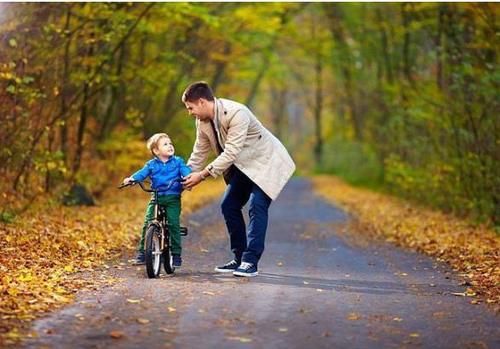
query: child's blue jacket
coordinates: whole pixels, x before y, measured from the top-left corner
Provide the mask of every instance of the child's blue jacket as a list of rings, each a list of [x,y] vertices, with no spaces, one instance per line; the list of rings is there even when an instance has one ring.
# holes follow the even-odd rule
[[[149,177],[152,182],[152,188],[155,189],[161,186],[166,186],[173,180],[186,176],[192,172],[190,168],[185,163],[183,159],[177,156],[172,156],[165,163],[156,157],[148,161],[141,170],[134,173],[131,177],[136,181],[140,182]],[[181,183],[177,182],[171,186],[169,190],[159,192],[159,195],[177,194],[178,195],[182,192],[183,188]]]

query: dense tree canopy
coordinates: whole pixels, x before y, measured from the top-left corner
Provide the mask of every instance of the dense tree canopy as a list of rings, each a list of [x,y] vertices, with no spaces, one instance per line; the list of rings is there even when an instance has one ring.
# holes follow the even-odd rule
[[[408,198],[499,224],[500,216],[500,126],[498,88],[499,83],[497,5],[485,3],[393,3],[389,4],[299,3],[8,3],[0,4],[0,155],[2,183],[2,219],[8,219],[28,201],[44,193],[58,193],[74,182],[84,183],[96,194],[140,164],[148,157],[143,141],[154,132],[169,132],[180,155],[188,156],[194,139],[194,124],[185,111],[179,97],[187,84],[195,80],[207,80],[214,88],[217,95],[247,103],[267,127],[283,140],[298,163],[299,173],[334,172],[354,182],[381,186]]]

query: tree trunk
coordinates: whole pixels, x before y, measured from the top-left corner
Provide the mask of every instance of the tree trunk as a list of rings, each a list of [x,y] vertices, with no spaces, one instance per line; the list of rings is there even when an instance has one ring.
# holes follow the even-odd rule
[[[380,30],[382,53],[384,63],[386,80],[390,84],[392,84],[394,79],[393,77],[393,73],[390,54],[389,50],[388,37],[387,32],[385,28],[385,21],[382,15],[380,8],[377,7],[376,12],[379,30]]]
[[[329,4],[325,7],[325,11],[329,19],[330,29],[338,46],[341,57],[341,65],[340,69],[343,79],[344,89],[346,97],[346,103],[350,111],[352,125],[355,137],[359,142],[363,140],[362,124],[361,115],[358,113],[351,72],[351,63],[353,59],[347,44],[342,23],[343,20],[341,10],[338,4]]]
[[[67,111],[68,113],[67,100],[66,102],[68,92],[70,59],[70,54],[71,36],[67,36],[64,52],[63,71],[61,89],[61,115],[66,115]],[[67,166],[68,156],[68,131],[67,122],[63,121],[60,126],[60,148],[65,166]],[[68,5],[67,9],[65,26],[64,30],[65,34],[69,32],[71,16],[71,6],[73,5]]]
[[[75,156],[72,169],[72,181],[74,181],[76,175],[80,168],[84,147],[83,141],[87,122],[88,114],[90,87],[90,83],[88,79],[84,83],[82,100],[80,112],[80,117],[77,132],[76,147]],[[93,45],[90,45],[87,51],[87,57],[91,57],[94,53],[94,49]],[[86,72],[87,76],[91,76],[91,69],[92,68],[88,67]]]
[[[316,49],[315,56],[315,97],[314,110],[315,132],[315,141],[314,152],[316,165],[320,166],[322,162],[323,149],[322,128],[322,120],[323,98],[323,85],[322,81],[323,65],[322,48],[321,41],[316,38],[316,24],[317,23],[313,22],[313,41],[317,43],[315,49]]]

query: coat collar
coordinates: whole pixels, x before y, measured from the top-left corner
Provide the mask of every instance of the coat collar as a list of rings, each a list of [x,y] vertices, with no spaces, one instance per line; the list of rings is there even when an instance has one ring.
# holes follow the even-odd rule
[[[227,109],[225,108],[221,99],[214,97],[215,104],[214,111],[214,122],[217,129],[218,129],[222,118],[228,114]]]

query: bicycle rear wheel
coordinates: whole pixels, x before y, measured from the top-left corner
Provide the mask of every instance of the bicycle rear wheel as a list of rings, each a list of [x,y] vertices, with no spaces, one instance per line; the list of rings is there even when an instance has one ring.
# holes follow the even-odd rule
[[[161,231],[157,225],[152,224],[147,228],[146,237],[145,259],[146,269],[148,278],[154,278],[158,277],[160,272],[161,266],[161,262],[162,254],[160,242]]]
[[[165,273],[170,274],[174,273],[175,269],[173,265],[172,254],[171,256],[170,249],[170,242],[169,240],[170,236],[168,230],[165,233],[165,247],[162,256],[164,265]]]

